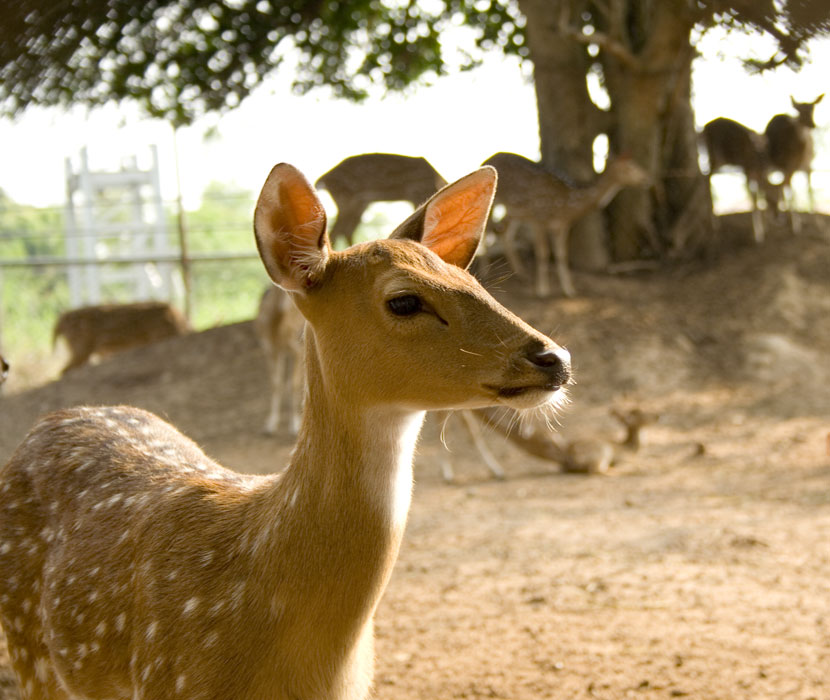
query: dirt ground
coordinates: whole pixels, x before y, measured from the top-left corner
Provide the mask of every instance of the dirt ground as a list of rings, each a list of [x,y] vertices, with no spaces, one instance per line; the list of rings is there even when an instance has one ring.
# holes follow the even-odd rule
[[[376,698],[403,700],[431,698],[594,699],[690,697],[709,700],[830,699],[830,235],[830,220],[817,220],[798,239],[778,231],[762,246],[749,245],[745,217],[726,221],[721,249],[707,260],[629,276],[575,275],[580,297],[540,302],[527,296],[528,284],[514,276],[495,285],[497,297],[571,350],[578,379],[559,431],[565,438],[588,437],[620,440],[621,429],[608,414],[611,407],[638,407],[658,413],[661,421],[645,430],[638,454],[624,454],[607,476],[566,475],[555,464],[527,456],[495,434],[486,438],[509,475],[504,483],[491,480],[456,418],[445,429],[450,452],[440,445],[436,425],[426,427],[416,465],[416,487],[404,547],[377,616]],[[268,400],[264,367],[249,322],[215,329],[128,352],[39,387],[0,398],[0,459],[5,461],[40,412],[75,403],[131,403],[161,414],[203,445],[209,454],[241,472],[279,471],[288,459],[291,437],[260,435]],[[0,644],[0,700],[18,699],[4,646]],[[448,457],[454,462],[457,484],[443,484],[438,463]]]

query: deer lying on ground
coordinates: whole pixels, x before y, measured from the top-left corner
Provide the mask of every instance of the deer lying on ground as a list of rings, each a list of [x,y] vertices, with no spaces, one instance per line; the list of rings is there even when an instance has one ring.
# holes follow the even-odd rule
[[[336,204],[338,213],[330,234],[332,241],[342,236],[350,246],[353,242],[353,236],[365,210],[371,203],[379,201],[409,201],[416,207],[445,185],[445,181],[426,159],[386,153],[370,153],[348,157],[316,180],[315,187],[327,190]]]
[[[339,252],[330,247],[324,208],[308,181],[292,165],[280,164],[269,173],[255,208],[255,238],[271,280],[290,292],[308,324],[305,332],[307,397],[299,437],[288,467],[280,475],[246,476],[224,469],[166,422],[142,410],[128,407],[80,407],[42,417],[0,473],[0,615],[14,669],[25,698],[203,698],[245,700],[364,700],[373,677],[373,617],[398,554],[411,498],[413,451],[426,410],[494,406],[554,411],[571,376],[568,352],[506,310],[466,272],[478,246],[492,202],[496,173],[484,167],[438,192],[384,240],[360,244]]]
[[[814,119],[814,108],[823,98],[823,93],[812,102],[800,103],[791,98],[791,102],[799,115],[778,114],[772,117],[765,128],[765,133],[767,144],[767,155],[771,169],[781,171],[783,178],[783,188],[790,215],[791,228],[794,234],[800,231],[800,220],[795,210],[791,181],[794,174],[799,171],[804,171],[806,178],[811,212],[815,206],[811,177],[811,165],[814,153],[812,130],[816,127]]]
[[[641,448],[641,432],[643,428],[656,422],[659,418],[656,414],[636,408],[625,410],[612,409],[611,414],[622,424],[626,431],[625,437],[618,443],[595,438],[569,440],[546,427],[535,426],[528,430],[517,430],[513,416],[498,409],[484,408],[467,412],[507,439],[515,446],[530,454],[545,460],[559,463],[565,473],[604,474],[620,459],[624,452],[635,453]]]
[[[504,234],[505,255],[516,273],[522,268],[515,250],[515,239],[521,225],[525,224],[533,231],[534,253],[536,267],[535,288],[538,297],[550,296],[550,277],[549,268],[552,244],[558,278],[565,296],[571,297],[576,295],[568,264],[568,240],[571,228],[581,218],[592,211],[606,207],[624,186],[644,186],[649,180],[647,173],[628,157],[620,156],[609,160],[603,173],[590,185],[578,186],[567,182],[540,164],[517,154],[500,152],[487,159],[483,164],[495,167],[499,174],[499,186],[496,202],[505,205],[510,222]]]
[[[752,223],[754,239],[759,243],[764,242],[765,228],[759,202],[763,200],[769,213],[773,215],[777,214],[778,196],[777,188],[768,181],[770,166],[767,154],[766,136],[755,131],[736,121],[726,118],[720,117],[710,121],[703,127],[702,134],[709,160],[709,176],[711,188],[711,176],[726,166],[735,166],[743,170],[752,208]]]
[[[264,427],[264,432],[272,435],[283,427],[295,435],[299,429],[301,404],[304,390],[303,344],[302,335],[306,320],[293,303],[288,293],[274,285],[263,293],[254,323],[254,327],[268,367],[272,395],[270,412]]]
[[[53,335],[53,345],[61,335],[66,342],[70,353],[70,358],[62,373],[87,363],[93,355],[103,356],[189,332],[189,324],[182,314],[165,302],[139,302],[127,304],[112,304],[82,307],[63,313],[55,324]]]

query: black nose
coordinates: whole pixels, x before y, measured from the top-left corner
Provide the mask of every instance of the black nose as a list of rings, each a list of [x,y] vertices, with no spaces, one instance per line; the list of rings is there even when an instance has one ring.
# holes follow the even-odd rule
[[[570,353],[564,348],[556,347],[558,348],[547,348],[531,352],[528,359],[536,366],[541,369],[549,375],[553,383],[560,385],[567,384],[571,379],[571,366]]]

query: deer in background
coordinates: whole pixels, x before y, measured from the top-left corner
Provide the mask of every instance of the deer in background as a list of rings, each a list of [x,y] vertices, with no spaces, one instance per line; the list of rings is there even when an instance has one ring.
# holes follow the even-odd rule
[[[526,452],[539,458],[560,464],[564,473],[593,474],[605,474],[621,457],[625,452],[636,453],[641,448],[641,433],[643,429],[659,420],[659,415],[636,408],[624,410],[612,409],[611,414],[622,424],[626,432],[622,441],[614,442],[599,438],[586,438],[570,440],[552,431],[548,425],[541,427],[537,424],[530,428],[516,430],[515,419],[510,413],[491,408],[484,408],[465,412],[476,418]]]
[[[814,119],[814,108],[823,98],[825,94],[821,94],[812,102],[800,103],[791,97],[791,102],[798,116],[779,114],[772,117],[766,126],[765,133],[767,144],[767,155],[771,169],[781,171],[783,178],[782,184],[790,214],[791,228],[794,234],[800,231],[800,220],[796,212],[791,182],[793,175],[799,171],[804,171],[806,178],[811,212],[815,204],[811,178],[811,164],[814,153],[813,138],[813,130],[816,126]]]
[[[759,133],[732,119],[720,117],[710,121],[703,127],[702,136],[708,155],[710,189],[712,175],[725,166],[735,166],[743,170],[752,208],[752,224],[754,239],[759,243],[763,242],[765,235],[765,228],[762,213],[759,207],[759,200],[763,199],[769,212],[773,214],[777,213],[778,194],[777,188],[768,181],[769,166],[766,138],[764,134]]]
[[[94,355],[103,356],[189,332],[190,326],[182,314],[165,302],[140,302],[127,304],[110,304],[77,308],[61,314],[54,327],[53,346],[61,335],[66,341],[71,357],[63,370],[64,374],[70,370],[86,363]]]
[[[254,329],[264,355],[268,369],[272,395],[270,411],[264,427],[264,433],[273,435],[280,428],[285,428],[295,435],[299,429],[300,411],[304,389],[303,344],[302,335],[306,320],[296,307],[287,292],[273,285],[263,293],[254,322]]]
[[[360,244],[338,253],[329,244],[324,207],[305,176],[283,163],[269,173],[255,208],[255,237],[264,266],[274,282],[290,292],[308,324],[305,335],[307,396],[299,437],[288,467],[279,475],[242,475],[222,468],[168,423],[145,411],[128,407],[82,407],[50,413],[39,421],[0,472],[0,615],[14,669],[26,699],[233,698],[237,700],[364,700],[373,677],[373,617],[398,554],[410,504],[414,448],[426,410],[492,406],[554,411],[571,376],[568,352],[506,310],[466,271],[478,246],[492,202],[496,172],[484,167],[439,191],[384,240]]]
[[[558,278],[564,294],[570,298],[576,295],[568,264],[568,243],[570,231],[576,222],[591,211],[605,208],[622,188],[629,186],[644,186],[650,181],[647,173],[629,157],[618,156],[609,160],[603,173],[588,185],[578,186],[563,179],[539,163],[513,153],[499,152],[487,159],[483,164],[495,167],[499,174],[499,186],[495,202],[505,205],[509,222],[504,233],[505,254],[516,273],[522,269],[515,247],[515,239],[521,224],[527,225],[533,232],[534,253],[536,269],[535,290],[537,297],[550,296],[550,273],[549,269],[552,245]]]
[[[348,157],[318,178],[314,187],[328,191],[337,206],[338,213],[330,235],[333,241],[342,236],[351,246],[354,233],[366,208],[375,201],[408,201],[416,207],[445,185],[445,181],[425,158],[385,153],[370,153]]]

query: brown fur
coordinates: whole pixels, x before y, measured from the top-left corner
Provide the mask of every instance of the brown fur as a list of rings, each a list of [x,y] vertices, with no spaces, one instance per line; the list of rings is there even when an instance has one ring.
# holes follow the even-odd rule
[[[0,616],[24,699],[149,699],[185,697],[194,700],[364,700],[373,676],[373,616],[398,554],[411,496],[413,452],[425,409],[497,405],[515,408],[553,408],[571,377],[567,353],[498,304],[465,270],[483,230],[496,179],[486,167],[450,186],[426,203],[420,231],[406,224],[388,240],[359,245],[339,253],[330,249],[321,202],[300,172],[284,163],[272,169],[254,212],[257,244],[273,281],[292,291],[306,320],[307,403],[292,461],[281,475],[243,476],[219,467],[174,428],[151,414],[129,407],[75,408],[43,417],[0,473]],[[423,304],[415,314],[395,314],[389,300],[415,295]]]
[[[62,313],[55,325],[53,335],[53,343],[61,336],[67,343],[71,356],[63,372],[85,364],[94,355],[107,355],[188,332],[190,328],[184,316],[165,302],[140,302],[128,304],[113,304],[82,307]]]
[[[334,200],[338,210],[337,218],[331,232],[332,241],[342,236],[350,245],[353,241],[354,231],[360,223],[363,212],[372,203],[378,201],[407,201],[417,207],[447,183],[425,158],[385,153],[369,153],[348,157],[321,176],[315,183],[315,187],[326,189]]]

